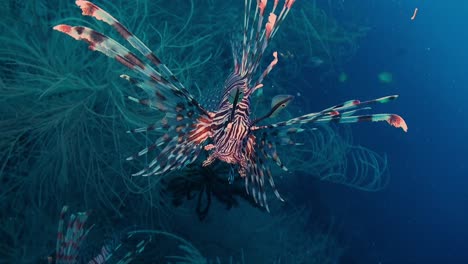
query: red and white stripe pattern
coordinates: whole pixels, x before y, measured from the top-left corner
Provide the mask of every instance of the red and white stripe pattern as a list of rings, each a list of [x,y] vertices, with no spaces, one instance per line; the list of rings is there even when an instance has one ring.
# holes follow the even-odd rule
[[[116,60],[136,73],[135,77],[124,75],[120,76],[143,90],[149,97],[141,99],[129,96],[130,100],[164,112],[166,116],[159,122],[146,127],[130,130],[129,133],[137,133],[158,130],[166,132],[147,147],[128,158],[128,161],[152,152],[159,151],[146,167],[133,175],[138,176],[145,176],[161,174],[184,166],[194,161],[200,153],[204,142],[210,137],[210,132],[207,128],[211,125],[212,114],[203,108],[186,89],[174,75],[148,47],[117,20],[105,11],[91,2],[79,0],[75,3],[81,8],[83,15],[93,17],[110,25],[135,49],[153,64],[156,68],[143,61],[128,49],[116,41],[92,29],[82,26],[58,25],[53,28],[74,38],[88,43],[90,49],[101,52],[107,56]]]
[[[207,166],[219,159],[232,165],[245,180],[246,190],[258,204],[268,209],[265,187],[265,178],[268,178],[269,184],[278,198],[283,201],[277,190],[267,162],[271,161],[287,171],[276,151],[276,144],[295,144],[288,136],[304,130],[296,126],[303,124],[346,123],[387,121],[391,125],[407,131],[407,125],[399,115],[390,114],[355,115],[356,112],[370,109],[369,105],[389,102],[398,96],[390,96],[362,102],[353,100],[323,110],[319,112],[306,114],[286,121],[268,125],[257,124],[271,117],[278,107],[283,107],[291,100],[292,96],[277,104],[263,117],[252,120],[250,107],[251,96],[255,90],[263,88],[262,82],[278,62],[277,52],[273,52],[274,59],[262,73],[258,69],[267,47],[293,6],[295,0],[284,0],[281,5],[279,0],[272,0],[269,5],[267,0],[245,0],[244,24],[242,41],[233,43],[234,70],[225,81],[223,94],[217,110],[213,112],[208,111],[200,105],[168,68],[146,45],[117,20],[105,11],[89,1],[77,0],[76,4],[81,8],[83,15],[93,17],[113,27],[144,59],[139,58],[127,48],[103,34],[82,26],[56,25],[54,29],[88,43],[91,50],[98,51],[115,60],[132,70],[137,76],[120,76],[140,88],[147,94],[147,98],[137,98],[129,96],[130,100],[165,113],[165,118],[146,127],[131,129],[128,133],[142,133],[155,130],[165,132],[151,144],[128,158],[129,161],[157,151],[155,157],[140,171],[132,175],[137,176],[159,175],[185,166],[193,162],[203,150],[209,151],[209,156],[202,165]],[[266,19],[265,15],[268,8],[270,11]],[[148,60],[153,66],[143,61]]]
[[[70,215],[66,229],[64,229],[65,218],[68,208],[67,206],[64,206],[61,213],[58,228],[56,250],[56,264],[67,264],[76,263],[79,255],[80,246],[91,228],[87,229],[84,227],[90,213],[84,212]]]
[[[59,220],[57,236],[56,251],[56,255],[55,260],[50,257],[49,259],[49,263],[62,264],[69,264],[82,263],[83,258],[80,254],[80,249],[82,244],[92,227],[88,228],[85,228],[86,221],[88,220],[89,212],[83,212],[70,215],[66,229],[64,229],[68,207],[69,206],[63,206]],[[120,252],[116,252],[120,249],[123,249],[121,241],[116,241],[119,243],[111,243],[102,247],[98,255],[88,261],[88,264],[102,264],[112,259],[114,263],[130,263],[135,257],[143,252],[150,240],[149,236],[142,239],[136,240],[136,245],[130,245],[126,244],[126,251]],[[132,237],[132,234],[128,234],[128,238]]]
[[[295,125],[313,123],[320,124],[333,122],[340,123],[372,122],[385,121],[394,127],[401,128],[407,133],[408,127],[403,118],[395,114],[381,114],[359,115],[358,116],[352,115],[359,111],[372,109],[368,105],[380,103],[386,103],[399,97],[395,95],[388,96],[362,102],[358,100],[351,100],[339,105],[331,107],[316,113],[311,113],[282,122],[258,127],[254,127],[251,129],[255,130],[273,128]]]

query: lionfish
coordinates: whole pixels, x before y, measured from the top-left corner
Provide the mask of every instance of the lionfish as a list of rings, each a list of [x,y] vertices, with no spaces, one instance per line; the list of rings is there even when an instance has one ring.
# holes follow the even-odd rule
[[[127,159],[132,160],[149,152],[159,150],[155,158],[142,170],[133,174],[145,176],[165,174],[194,162],[203,151],[209,152],[202,166],[208,166],[216,160],[220,160],[230,165],[232,170],[244,178],[246,191],[261,206],[269,210],[266,196],[265,177],[278,199],[283,200],[276,188],[268,162],[272,161],[287,171],[277,153],[276,146],[280,144],[295,144],[288,136],[303,131],[301,124],[345,123],[386,121],[391,125],[407,131],[407,126],[403,118],[395,114],[382,114],[354,115],[358,110],[368,110],[372,104],[385,103],[397,99],[397,94],[367,101],[351,100],[325,109],[321,111],[307,114],[285,121],[272,124],[260,125],[261,122],[275,115],[290,103],[294,96],[280,95],[273,98],[271,109],[261,117],[251,118],[251,98],[255,92],[263,87],[262,82],[278,62],[277,52],[273,52],[273,60],[262,72],[258,69],[266,49],[290,11],[296,0],[285,0],[281,7],[278,0],[274,0],[270,12],[266,18],[267,0],[245,0],[244,20],[241,40],[232,43],[233,67],[224,84],[221,98],[216,111],[210,111],[203,107],[158,57],[138,38],[116,19],[101,8],[89,1],[77,0],[76,4],[80,7],[84,16],[90,16],[111,26],[138,52],[147,59],[143,60],[115,40],[88,27],[60,24],[53,28],[76,39],[87,42],[91,50],[98,51],[115,60],[132,70],[137,76],[120,75],[147,93],[147,98],[127,97],[132,101],[163,112],[165,116],[158,122],[145,127],[133,129],[128,133],[137,133],[158,130],[166,132],[150,145]],[[229,175],[230,181],[234,175]]]
[[[49,264],[68,264],[77,263],[100,264],[104,264],[110,260],[114,263],[129,263],[133,261],[135,257],[144,251],[146,246],[150,240],[150,236],[136,241],[135,245],[123,247],[123,241],[117,239],[111,243],[104,243],[99,252],[95,254],[93,258],[88,258],[84,256],[81,250],[83,244],[94,225],[89,228],[85,227],[87,221],[90,214],[89,212],[83,212],[73,213],[68,216],[68,222],[66,225],[68,206],[63,206],[59,219],[56,244],[55,259],[52,255],[47,258]],[[130,231],[128,238],[132,238],[132,234]]]

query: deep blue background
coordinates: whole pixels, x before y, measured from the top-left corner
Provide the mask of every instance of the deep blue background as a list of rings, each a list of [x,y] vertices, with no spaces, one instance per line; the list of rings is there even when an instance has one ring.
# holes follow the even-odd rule
[[[378,152],[388,154],[391,176],[391,182],[385,190],[375,193],[365,193],[327,184],[321,185],[323,201],[337,216],[344,229],[352,251],[359,263],[468,263],[468,144],[466,138],[468,134],[467,124],[468,66],[468,1],[463,0],[441,1],[357,1],[353,2],[368,18],[368,22],[372,29],[367,37],[361,41],[360,49],[352,61],[343,67],[350,77],[348,83],[331,86],[331,93],[338,96],[338,101],[354,98],[367,99],[392,94],[400,94],[399,100],[378,109],[401,114],[410,128],[407,134],[383,125],[368,124],[352,126],[356,142]],[[377,74],[384,71],[392,72],[394,80],[391,84],[378,83]],[[416,6],[419,10],[415,21],[410,19]]]

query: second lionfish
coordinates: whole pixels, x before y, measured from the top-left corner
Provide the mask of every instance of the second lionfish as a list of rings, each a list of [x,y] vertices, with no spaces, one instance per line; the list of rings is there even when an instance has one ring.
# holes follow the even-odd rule
[[[143,128],[134,129],[129,132],[136,133],[157,130],[166,132],[151,144],[127,160],[132,160],[151,151],[159,151],[154,159],[142,170],[133,174],[145,176],[158,175],[182,168],[195,161],[204,150],[209,154],[202,166],[207,166],[218,160],[228,163],[245,181],[246,190],[258,204],[268,209],[265,188],[266,179],[279,200],[283,200],[277,190],[267,161],[273,161],[286,171],[275,149],[278,144],[290,143],[289,135],[303,131],[299,124],[347,123],[387,121],[390,125],[407,130],[407,125],[399,115],[391,114],[354,115],[357,111],[369,109],[369,105],[388,102],[398,97],[394,95],[366,101],[352,100],[328,108],[321,111],[304,115],[285,121],[273,124],[261,125],[263,121],[273,116],[292,100],[293,96],[284,95],[275,97],[269,112],[258,118],[251,117],[251,98],[255,91],[262,88],[264,79],[278,62],[277,52],[273,52],[273,61],[262,71],[258,69],[265,51],[273,37],[293,6],[295,0],[285,0],[281,7],[279,0],[275,0],[267,17],[265,13],[267,6],[267,0],[245,0],[244,21],[242,39],[232,44],[234,65],[223,86],[222,95],[216,111],[209,111],[198,102],[160,59],[140,40],[115,18],[99,7],[88,1],[77,0],[76,4],[81,8],[83,15],[93,17],[110,25],[139,53],[150,63],[146,62],[118,42],[92,29],[82,26],[57,25],[53,29],[67,34],[75,39],[87,42],[91,50],[98,51],[116,60],[133,71],[136,77],[122,76],[147,94],[147,98],[142,99],[131,97],[127,97],[133,101],[165,113],[165,117],[159,122]]]

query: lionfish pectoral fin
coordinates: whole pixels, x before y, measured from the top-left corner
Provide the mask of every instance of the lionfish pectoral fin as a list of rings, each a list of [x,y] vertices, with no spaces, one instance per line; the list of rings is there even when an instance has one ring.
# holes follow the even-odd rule
[[[398,98],[394,95],[362,102],[358,100],[351,100],[341,104],[326,109],[316,113],[312,113],[274,124],[261,126],[253,126],[249,127],[256,144],[251,144],[256,150],[250,159],[250,166],[249,177],[246,178],[246,187],[256,202],[263,206],[266,202],[259,199],[264,194],[263,179],[267,176],[278,200],[285,201],[276,189],[270,170],[266,164],[266,162],[269,158],[286,171],[287,169],[280,160],[276,150],[276,145],[281,144],[298,144],[290,139],[291,135],[305,131],[305,129],[298,127],[302,124],[315,123],[327,123],[331,122],[346,123],[387,121],[390,125],[402,128],[406,133],[407,129],[406,123],[400,116],[393,114],[354,115],[356,112],[370,109],[369,105],[379,103],[385,103]],[[254,187],[249,188],[252,184]]]
[[[139,58],[132,52],[116,41],[92,29],[81,26],[58,25],[53,28],[70,36],[77,40],[87,41],[91,50],[98,51],[115,60],[137,73],[137,77],[131,77],[127,75],[120,76],[140,88],[147,94],[147,98],[141,99],[129,96],[130,100],[161,111],[166,114],[159,124],[153,124],[147,127],[139,128],[128,131],[132,133],[145,132],[158,129],[165,130],[164,134],[153,143],[127,159],[129,160],[147,154],[151,151],[160,150],[159,154],[142,170],[132,175],[146,175],[159,174],[182,167],[194,161],[198,156],[203,145],[211,132],[210,128],[212,115],[201,106],[167,67],[143,42],[112,16],[104,10],[89,1],[77,0],[76,4],[82,9],[83,15],[93,17],[111,26],[136,50],[154,65],[156,69]]]
[[[276,163],[283,171],[288,171],[288,168],[284,165],[279,156],[277,152],[276,145],[295,145],[296,143],[292,140],[290,136],[295,133],[299,133],[305,130],[298,128],[289,128],[282,130],[277,129],[269,131],[262,131],[260,135],[259,134],[259,139],[257,143],[259,149],[266,158],[270,159]]]
[[[167,132],[153,143],[153,144],[134,155],[131,158],[144,155],[150,151],[162,146],[162,149],[156,157],[142,170],[132,175],[135,176],[142,176],[159,175],[177,169],[182,168],[195,161],[203,149],[207,139],[211,137],[211,116],[200,116],[196,119],[188,118],[183,114],[179,112],[177,115],[167,114],[161,121],[161,127]],[[205,147],[210,148],[210,144]]]
[[[254,130],[259,130],[275,128],[283,128],[295,125],[313,123],[320,124],[333,122],[340,123],[372,122],[386,121],[386,122],[395,127],[403,129],[407,133],[408,127],[403,118],[395,114],[381,114],[359,115],[352,115],[359,111],[371,109],[367,106],[378,103],[386,103],[397,98],[397,95],[392,95],[367,101],[351,100],[346,102],[323,110],[319,112],[308,114],[285,121],[273,124],[251,128]]]
[[[246,153],[246,173],[244,177],[246,191],[253,199],[255,203],[264,208],[269,212],[269,207],[267,201],[267,196],[266,192],[265,179],[267,179],[270,187],[273,191],[275,195],[280,201],[284,201],[276,187],[269,164],[269,159],[277,163],[283,170],[287,171],[287,168],[283,165],[276,152],[275,142],[267,139],[267,133],[263,133],[260,135],[250,135],[247,141]]]

